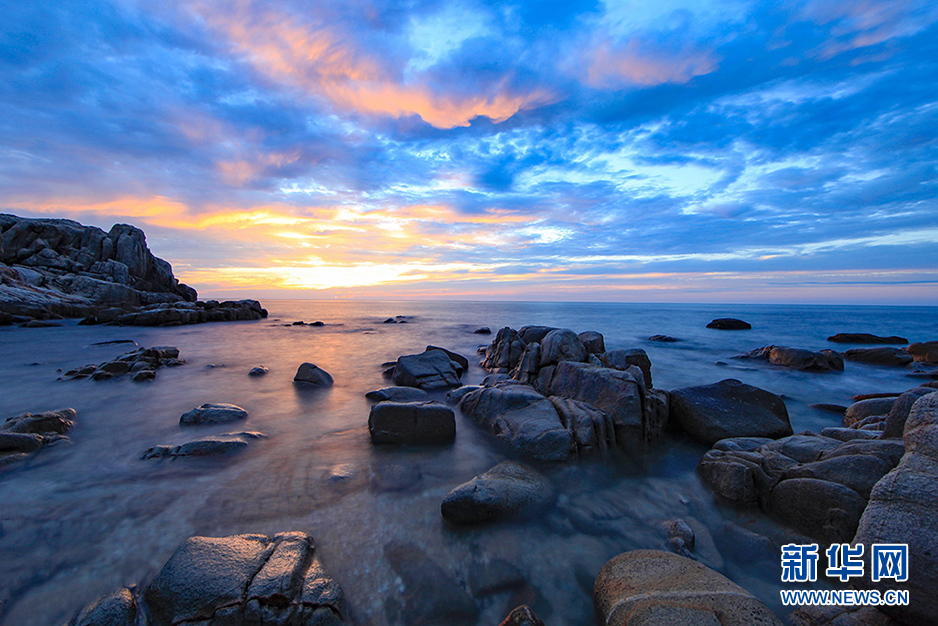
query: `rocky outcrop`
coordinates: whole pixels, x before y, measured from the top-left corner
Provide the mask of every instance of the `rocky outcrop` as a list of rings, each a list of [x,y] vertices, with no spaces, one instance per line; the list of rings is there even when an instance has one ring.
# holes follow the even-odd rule
[[[674,626],[689,626],[707,624],[726,626],[782,626],[782,622],[757,598],[722,575],[693,560],[667,552],[652,550],[637,550],[618,555],[605,564],[595,580],[594,599],[599,623],[605,626],[647,626],[663,624]]]
[[[153,255],[147,246],[145,234],[140,229],[124,224],[114,225],[108,232],[65,219],[32,219],[0,214],[0,312],[30,318],[82,317],[86,323],[112,323],[136,325],[171,325],[215,321],[259,319],[267,314],[255,301],[198,303],[196,290],[178,282],[169,263]]]
[[[771,364],[804,371],[843,371],[844,367],[843,359],[839,353],[827,349],[816,352],[808,350],[773,345],[755,349],[746,354],[734,358],[764,360]]]
[[[156,370],[164,366],[171,367],[185,364],[185,360],[179,359],[179,348],[170,346],[159,346],[148,348],[141,348],[124,354],[113,360],[98,365],[92,364],[70,370],[62,376],[66,380],[89,378],[96,380],[106,380],[130,374],[135,382],[153,380],[156,376]]]
[[[425,390],[443,389],[460,386],[460,379],[467,367],[468,361],[463,357],[444,349],[430,346],[423,353],[398,357],[391,373],[392,379],[395,385],[413,387]]]
[[[303,532],[286,532],[272,536],[244,534],[218,538],[191,537],[177,550],[145,589],[122,589],[87,607],[70,624],[74,626],[109,624],[134,624],[138,614],[147,615],[150,626],[175,626],[181,624],[198,624],[202,626],[246,626],[250,624],[285,626],[296,624],[338,625],[345,622],[346,608],[343,592],[338,585],[325,571],[317,558],[312,537]]]
[[[177,457],[208,456],[222,456],[234,454],[245,450],[252,441],[268,437],[264,434],[257,432],[241,432],[239,433],[229,433],[205,437],[175,446],[167,445],[159,445],[149,448],[140,458],[145,459],[155,459]]]
[[[73,426],[77,414],[74,409],[66,408],[61,410],[38,413],[24,413],[7,419],[0,427],[0,467],[19,461],[27,459],[44,447],[62,441],[69,441],[65,435]]]
[[[242,408],[232,404],[222,403],[205,403],[183,414],[180,418],[180,425],[198,425],[228,423],[248,418],[248,412]]]
[[[712,445],[720,440],[732,437],[763,437],[773,439],[793,434],[786,406],[781,398],[770,392],[741,382],[735,379],[727,379],[710,385],[677,389],[670,392],[670,422],[701,442]]]
[[[884,344],[905,345],[909,343],[907,339],[897,336],[891,336],[885,337],[867,333],[839,333],[832,336],[827,337],[827,340],[835,343],[858,344]]]
[[[554,492],[548,479],[529,467],[512,461],[503,461],[486,472],[455,488],[444,499],[441,506],[441,515],[448,521],[458,524],[472,524],[535,514],[547,508],[553,502]]]
[[[870,567],[862,579],[854,580],[853,585],[861,588],[906,589],[911,593],[908,606],[880,607],[884,613],[908,625],[938,625],[938,597],[934,592],[938,582],[938,528],[933,521],[938,518],[938,405],[938,393],[933,393],[919,398],[913,405],[905,425],[903,437],[905,452],[898,465],[875,485],[852,542],[865,545],[864,557],[868,560],[873,544],[908,544],[908,582],[898,582],[889,578],[875,584],[869,577]]]
[[[369,414],[368,425],[372,442],[378,444],[384,443],[403,444],[440,444],[451,443],[455,438],[456,429],[454,412],[451,408],[441,402],[402,402],[384,401],[373,405]]]
[[[747,330],[752,328],[751,324],[742,320],[731,318],[720,318],[712,321],[706,326],[707,328],[723,330]]]
[[[740,505],[758,506],[773,517],[795,528],[802,533],[823,541],[849,541],[855,531],[874,485],[897,464],[903,453],[902,443],[893,440],[865,439],[842,440],[810,433],[805,433],[776,440],[761,438],[731,438],[720,441],[702,458],[697,470],[704,482],[722,499]]]
[[[898,348],[888,347],[878,347],[876,348],[859,348],[847,350],[843,354],[843,359],[854,361],[878,365],[897,367],[903,367],[908,365],[913,362],[913,357],[906,351]]]

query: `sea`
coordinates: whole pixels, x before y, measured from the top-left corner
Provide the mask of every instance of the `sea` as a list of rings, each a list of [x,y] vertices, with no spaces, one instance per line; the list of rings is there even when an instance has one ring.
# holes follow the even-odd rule
[[[674,433],[643,455],[615,455],[536,467],[552,480],[558,498],[551,509],[535,518],[467,527],[452,527],[441,518],[440,503],[450,490],[513,454],[457,411],[457,437],[452,445],[429,447],[374,446],[368,435],[369,391],[389,385],[383,364],[436,344],[467,356],[471,365],[462,382],[476,385],[486,376],[477,353],[504,326],[545,325],[603,333],[607,349],[643,348],[651,358],[654,387],[668,390],[734,378],[783,396],[796,432],[840,425],[840,416],[810,406],[819,403],[850,405],[855,394],[904,391],[923,382],[904,369],[847,362],[845,372],[807,373],[732,357],[762,346],[846,349],[825,339],[841,331],[903,336],[914,342],[938,339],[938,309],[929,307],[851,306],[283,300],[263,302],[271,315],[265,320],[162,328],[79,326],[75,319],[53,328],[0,327],[0,418],[72,406],[78,414],[69,445],[51,446],[23,463],[0,468],[0,625],[64,625],[82,606],[124,585],[145,585],[188,537],[301,530],[314,536],[317,557],[345,591],[350,623],[368,625],[408,623],[406,606],[418,602],[386,555],[388,545],[405,546],[417,563],[434,563],[428,589],[470,592],[478,609],[478,625],[497,625],[511,608],[525,602],[550,626],[595,624],[592,583],[606,560],[633,549],[666,549],[668,521],[683,518],[696,533],[695,557],[753,593],[784,619],[790,609],[780,606],[780,545],[799,537],[757,511],[732,509],[718,503],[694,472],[707,447]],[[142,347],[176,345],[187,365],[161,369],[153,382],[61,380],[64,371],[87,364],[105,362],[133,348],[132,344],[95,344],[128,339]],[[140,459],[151,445],[182,443],[205,435],[245,430],[267,434],[241,454],[220,458]],[[179,415],[205,402],[231,402],[249,411],[248,419],[234,425],[180,427]],[[294,386],[293,377],[302,362],[313,362],[334,376],[334,387],[314,390]],[[752,323],[749,331],[723,331],[705,328],[712,319],[736,317]],[[680,339],[670,344],[647,340],[655,333]],[[249,369],[268,366],[266,376],[248,377]],[[472,332],[485,325],[493,331],[489,337]],[[400,315],[407,323],[382,323]],[[292,326],[297,320],[324,326]]]

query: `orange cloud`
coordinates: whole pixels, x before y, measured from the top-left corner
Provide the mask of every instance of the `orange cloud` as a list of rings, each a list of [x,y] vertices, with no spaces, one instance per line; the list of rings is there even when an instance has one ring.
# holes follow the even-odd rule
[[[384,115],[398,118],[415,114],[433,126],[445,129],[469,125],[475,117],[485,116],[498,123],[506,120],[521,110],[547,104],[555,98],[544,89],[523,93],[511,93],[504,82],[495,85],[484,94],[462,95],[439,95],[426,84],[405,84],[377,58],[356,48],[350,37],[345,36],[334,27],[303,21],[287,13],[240,2],[235,10],[224,13],[203,4],[199,11],[208,24],[227,38],[233,49],[249,61],[256,70],[273,80],[299,89],[314,97],[323,97],[339,108],[350,108],[360,113]]]
[[[669,83],[684,83],[696,76],[708,74],[716,69],[718,63],[707,53],[696,53],[682,57],[660,52],[649,52],[637,39],[632,39],[623,47],[617,47],[608,39],[604,39],[588,52],[585,82],[591,86],[599,88],[613,88],[627,84],[647,86]]]

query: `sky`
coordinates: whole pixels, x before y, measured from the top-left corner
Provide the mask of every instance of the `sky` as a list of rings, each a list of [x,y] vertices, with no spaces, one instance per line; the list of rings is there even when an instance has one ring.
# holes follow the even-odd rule
[[[938,304],[938,4],[928,0],[811,0],[800,2],[717,0],[592,1],[352,0],[46,1],[0,2],[0,211],[25,216],[65,217],[105,228],[128,222],[146,231],[150,248],[205,297],[394,298],[587,301]]]

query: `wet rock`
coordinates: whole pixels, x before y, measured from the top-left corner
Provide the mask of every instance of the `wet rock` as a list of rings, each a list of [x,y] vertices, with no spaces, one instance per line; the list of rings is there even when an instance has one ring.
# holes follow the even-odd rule
[[[429,394],[424,390],[413,387],[402,387],[388,387],[367,392],[365,395],[368,399],[379,402],[385,401],[402,402],[410,402],[424,400],[429,398]]]
[[[604,342],[604,338],[601,333],[594,331],[586,331],[578,334],[577,336],[585,348],[588,354],[600,354],[606,351]]]
[[[897,367],[903,367],[913,362],[913,357],[906,351],[898,348],[888,347],[880,347],[876,348],[860,348],[847,350],[843,353],[843,357],[848,360],[879,365]]]
[[[893,404],[886,418],[882,438],[898,438],[903,436],[906,421],[913,405],[920,398],[929,394],[938,392],[938,389],[927,387],[918,387],[904,393],[897,398]]]
[[[294,382],[320,387],[325,387],[332,386],[334,382],[333,377],[327,372],[316,365],[308,362],[305,362],[300,365],[294,378]]]
[[[468,626],[475,625],[478,617],[478,609],[472,599],[461,585],[422,550],[413,544],[393,542],[384,547],[385,558],[400,578],[402,590],[400,604],[389,600],[386,608],[388,623],[405,624],[412,626]]]
[[[133,374],[132,379],[135,382],[143,382],[155,380],[157,374],[155,371],[147,369],[143,369],[138,371]]]
[[[710,385],[678,389],[670,392],[670,421],[695,438],[711,445],[722,439],[733,437],[760,437],[777,438],[793,434],[786,407],[781,398],[765,390],[745,384],[735,379],[728,379]]]
[[[843,371],[844,367],[843,359],[838,352],[830,350],[823,350],[816,352],[806,350],[773,345],[755,349],[744,355],[737,356],[736,358],[744,359],[765,360],[771,364],[804,371]]]
[[[219,538],[191,537],[172,556],[142,594],[142,600],[154,626],[188,623],[213,626],[265,623],[270,625],[309,624],[335,625],[343,623],[346,610],[342,591],[314,556],[314,544],[310,536],[300,532],[288,532],[271,536],[246,534]]]
[[[879,336],[867,333],[840,333],[827,337],[827,340],[836,343],[859,344],[889,344],[904,345],[909,343],[906,338],[895,336]]]
[[[68,408],[40,413],[23,413],[7,419],[0,427],[0,431],[8,433],[32,433],[41,435],[56,434],[65,434],[73,427],[77,414],[74,409]]]
[[[19,433],[7,432],[0,430],[0,454],[21,453],[29,453],[34,452],[42,447],[44,440],[41,435],[33,433]]]
[[[670,335],[661,334],[656,334],[648,337],[648,341],[660,342],[665,343],[678,342],[681,340]]]
[[[938,516],[938,411],[938,394],[929,394],[918,399],[913,405],[905,425],[903,437],[905,453],[897,466],[877,483],[872,492],[870,501],[863,514],[853,542],[865,544],[865,556],[869,555],[873,544],[908,544],[908,582],[900,583],[888,578],[876,584],[871,581],[869,568],[862,579],[853,579],[853,585],[859,588],[908,589],[911,596],[908,606],[880,607],[884,613],[906,624],[938,624],[938,596],[934,592],[938,582],[938,527],[933,523]]]
[[[856,402],[848,407],[844,415],[843,422],[845,426],[851,426],[861,421],[870,416],[881,415],[888,415],[895,403],[896,398],[873,398]]]
[[[180,425],[194,425],[226,423],[248,418],[248,412],[242,408],[232,404],[222,403],[205,403],[183,414],[180,418]]]
[[[758,599],[720,574],[697,562],[668,552],[649,550],[638,550],[621,554],[606,563],[595,580],[594,601],[599,622],[606,626],[650,626],[654,624],[670,624],[675,626],[705,624],[728,626],[782,626],[782,622]]]
[[[929,341],[927,342],[918,342],[910,345],[905,349],[913,358],[917,362],[934,363],[938,363],[938,341]]]
[[[547,508],[553,500],[554,494],[551,484],[543,475],[524,465],[510,461],[503,461],[486,472],[455,488],[445,498],[441,506],[441,513],[446,520],[458,524],[472,524],[534,514]]]
[[[726,330],[747,330],[752,328],[750,323],[734,318],[720,318],[714,320],[707,324],[707,328]]]
[[[453,361],[448,352],[440,349],[431,349],[420,354],[400,356],[393,369],[392,376],[395,385],[414,387],[426,390],[442,389],[460,386],[460,378],[465,369],[459,362]]]
[[[441,402],[399,402],[385,401],[372,405],[368,421],[369,430],[372,442],[378,444],[386,443],[399,444],[441,444],[450,443],[456,438],[455,415],[451,408]]]
[[[268,437],[264,434],[257,432],[243,432],[239,433],[229,433],[205,437],[175,446],[160,445],[149,448],[140,458],[145,459],[151,459],[173,457],[202,456],[222,456],[234,454],[245,450],[252,441]]]
[[[247,374],[252,377],[257,377],[265,375],[269,373],[269,368],[262,366],[256,366],[251,369]]]
[[[473,331],[474,334],[478,334],[487,335],[491,334],[492,330],[488,327],[480,327]]]
[[[507,617],[503,620],[499,626],[545,626],[544,624],[531,608],[526,605],[521,605],[512,610]]]

